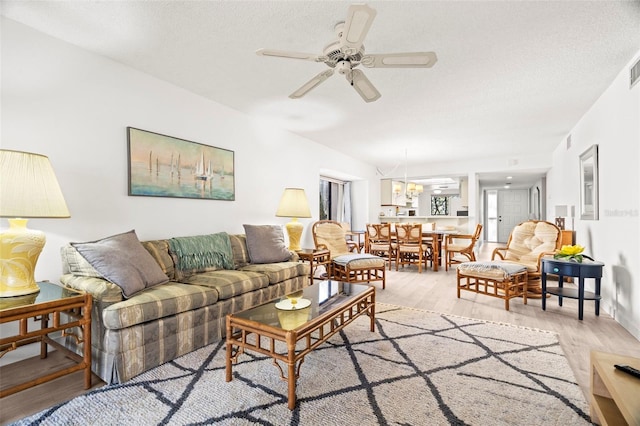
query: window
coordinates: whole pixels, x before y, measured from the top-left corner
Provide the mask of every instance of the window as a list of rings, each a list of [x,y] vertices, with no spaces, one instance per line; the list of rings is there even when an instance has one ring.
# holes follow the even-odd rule
[[[321,177],[319,186],[320,190],[320,201],[319,205],[320,209],[319,216],[320,220],[334,220],[340,222],[351,222],[350,182],[345,182],[326,177]]]

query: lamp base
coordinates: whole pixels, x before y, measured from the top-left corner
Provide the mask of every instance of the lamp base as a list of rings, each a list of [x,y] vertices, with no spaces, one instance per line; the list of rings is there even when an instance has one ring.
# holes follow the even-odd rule
[[[303,224],[297,221],[297,218],[292,218],[292,221],[285,225],[288,234],[289,240],[289,250],[294,251],[301,250],[300,242],[303,229]]]
[[[35,266],[46,241],[44,233],[26,228],[27,219],[9,219],[10,228],[0,234],[0,297],[9,297],[25,295],[40,292],[39,288],[36,283],[34,277]]]

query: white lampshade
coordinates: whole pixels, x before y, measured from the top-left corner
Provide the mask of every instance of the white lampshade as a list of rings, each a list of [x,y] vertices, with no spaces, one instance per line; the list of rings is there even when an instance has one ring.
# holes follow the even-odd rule
[[[277,217],[304,218],[310,218],[311,214],[307,198],[304,189],[300,188],[285,188],[284,192],[281,198],[276,214]]]
[[[568,206],[566,205],[557,205],[559,206],[555,206],[555,216],[558,217],[567,217],[568,215]]]
[[[19,218],[69,218],[70,214],[51,164],[46,156],[32,153],[7,150],[0,150],[0,217]]]

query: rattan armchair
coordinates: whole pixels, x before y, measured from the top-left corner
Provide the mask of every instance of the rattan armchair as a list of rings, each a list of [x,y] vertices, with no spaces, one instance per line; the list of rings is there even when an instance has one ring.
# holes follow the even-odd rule
[[[521,223],[514,228],[509,237],[506,247],[499,247],[495,249],[492,254],[492,261],[497,259],[522,265],[527,268],[528,276],[528,285],[529,297],[541,296],[541,259],[546,255],[550,255],[554,254],[556,250],[561,248],[562,241],[561,236],[561,230],[555,224],[545,221],[530,220]]]
[[[352,283],[356,283],[380,281],[384,290],[386,284],[385,265],[385,259],[368,253],[359,253],[351,251],[347,242],[344,229],[339,222],[328,220],[316,221],[312,226],[312,232],[316,249],[328,249],[330,253],[331,263],[328,272],[329,278],[340,281]]]

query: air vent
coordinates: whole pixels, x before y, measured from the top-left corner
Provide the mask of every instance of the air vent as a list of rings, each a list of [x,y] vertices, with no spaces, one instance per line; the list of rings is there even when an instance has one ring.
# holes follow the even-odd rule
[[[632,88],[640,79],[640,59],[631,67],[630,72],[630,88]]]

